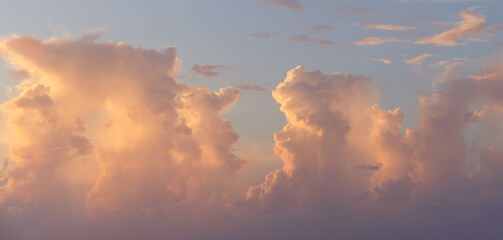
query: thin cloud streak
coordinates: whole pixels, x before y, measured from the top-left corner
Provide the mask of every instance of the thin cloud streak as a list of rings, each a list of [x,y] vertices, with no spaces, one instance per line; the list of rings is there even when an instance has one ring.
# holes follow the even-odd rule
[[[257,38],[264,38],[268,39],[272,38],[276,36],[276,32],[268,31],[267,32],[261,33],[254,33],[250,35]]]
[[[305,9],[305,6],[302,4],[297,0],[254,0],[257,2],[265,4],[272,6],[277,6],[285,8],[292,10],[300,11]]]
[[[214,77],[222,73],[217,71],[228,70],[232,68],[230,66],[222,65],[204,65],[194,64],[191,69],[191,71],[195,72],[195,73],[203,75],[207,77]]]
[[[380,30],[399,31],[411,30],[415,30],[416,29],[415,27],[398,25],[384,24],[355,24],[358,26],[363,27],[361,28]]]
[[[404,41],[396,38],[383,38],[373,37],[369,37],[364,39],[363,39],[353,42],[354,45],[359,45],[357,46],[366,45],[377,45],[387,43],[391,43]]]
[[[424,61],[425,61],[429,58],[434,57],[434,55],[427,53],[416,57],[414,57],[410,59],[404,60],[405,63],[415,65],[422,65]]]
[[[477,12],[477,7],[471,7],[459,13],[459,16],[462,20],[457,23],[455,28],[449,30],[442,33],[436,35],[432,37],[424,38],[413,43],[416,44],[431,44],[441,46],[454,46],[459,45],[459,41],[464,40],[468,36],[475,36],[480,34],[489,29],[489,25],[487,25],[485,21],[485,17],[478,10]]]
[[[333,44],[333,42],[328,40],[316,38],[311,38],[309,35],[303,34],[299,35],[290,36],[289,38],[291,41],[300,42],[305,42],[303,43],[311,42],[313,46],[327,46]]]
[[[373,61],[376,61],[381,62],[387,65],[392,63],[392,61],[385,59],[372,58]]]

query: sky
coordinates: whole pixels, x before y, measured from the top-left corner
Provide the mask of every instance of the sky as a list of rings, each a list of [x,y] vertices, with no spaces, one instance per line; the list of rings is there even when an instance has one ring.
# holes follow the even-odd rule
[[[1,3],[0,17],[0,239],[374,239],[501,239],[503,234],[503,125],[503,1],[494,0],[434,0],[332,1],[326,0],[105,1],[9,1]]]

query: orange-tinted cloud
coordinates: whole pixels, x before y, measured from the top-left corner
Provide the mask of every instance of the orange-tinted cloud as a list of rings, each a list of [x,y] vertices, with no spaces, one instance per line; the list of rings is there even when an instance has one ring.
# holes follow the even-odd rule
[[[240,96],[238,89],[228,87],[212,92],[203,87],[191,87],[176,82],[173,78],[181,62],[176,56],[176,50],[170,47],[161,51],[135,48],[125,43],[99,42],[85,38],[73,40],[54,39],[42,41],[29,36],[21,36],[2,40],[0,50],[14,69],[26,69],[35,80],[32,84],[22,84],[18,97],[3,104],[2,109],[7,122],[2,138],[10,139],[12,166],[5,186],[0,187],[0,210],[9,216],[18,214],[35,217],[31,214],[57,210],[61,217],[66,210],[70,214],[110,217],[117,214],[165,212],[181,207],[197,211],[194,202],[204,199],[205,205],[220,201],[227,177],[242,168],[244,161],[232,153],[231,148],[238,138],[230,122],[220,117],[221,113],[236,103]],[[68,198],[61,198],[62,193],[78,197],[78,203]]]
[[[458,22],[456,27],[445,32],[439,34],[432,37],[425,38],[415,42],[417,44],[431,44],[443,46],[448,46],[459,45],[459,41],[463,40],[467,37],[481,34],[489,28],[485,21],[485,17],[478,11],[476,7],[471,7],[459,13],[459,15],[462,20]]]
[[[373,37],[369,37],[364,39],[363,39],[353,42],[354,45],[375,45],[387,43],[392,43],[402,41],[396,38],[381,38]]]
[[[434,57],[434,55],[427,53],[425,54],[405,60],[405,63],[410,64],[420,65],[429,58]]]
[[[415,27],[398,25],[384,24],[368,24],[364,25],[356,24],[359,26],[369,29],[382,30],[397,31],[412,30],[416,29]]]
[[[373,61],[376,61],[381,62],[385,64],[390,64],[393,62],[391,61],[386,59],[382,59],[372,58]]]

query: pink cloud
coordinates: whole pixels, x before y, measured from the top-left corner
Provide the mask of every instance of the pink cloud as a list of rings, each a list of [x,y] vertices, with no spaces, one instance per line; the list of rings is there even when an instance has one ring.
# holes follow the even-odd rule
[[[481,34],[489,28],[485,21],[485,17],[478,11],[476,7],[471,7],[459,13],[459,15],[462,20],[458,22],[455,28],[449,30],[431,37],[425,38],[415,42],[417,44],[431,44],[443,46],[450,46],[459,45],[459,41],[463,40],[467,37]]]

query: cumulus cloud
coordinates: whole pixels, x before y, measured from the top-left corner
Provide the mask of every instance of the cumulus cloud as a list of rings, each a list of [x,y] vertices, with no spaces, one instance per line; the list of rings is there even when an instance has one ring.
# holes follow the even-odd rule
[[[290,40],[292,41],[301,42],[310,42],[314,45],[312,46],[325,46],[333,44],[333,42],[328,40],[315,38],[311,38],[310,36],[305,34],[300,34],[302,35],[298,35],[290,36]]]
[[[363,39],[353,42],[354,45],[375,45],[387,43],[399,42],[400,40],[396,38],[383,38],[373,37],[369,37],[364,39]]]
[[[220,74],[222,73],[217,71],[219,71],[231,69],[231,67],[230,66],[222,65],[206,65],[194,64],[191,69],[193,71],[198,74],[200,74],[207,77],[214,77]]]
[[[5,120],[1,138],[9,140],[9,168],[2,167],[0,194],[0,238],[5,239],[159,239],[422,239],[496,239],[502,234],[501,217],[503,146],[500,142],[480,143],[466,130],[479,129],[485,141],[493,140],[503,117],[503,62],[500,57],[471,77],[454,67],[435,88],[419,99],[420,118],[417,129],[403,129],[404,112],[399,108],[387,110],[378,105],[379,95],[371,79],[357,75],[308,71],[301,65],[287,72],[287,77],[271,92],[286,117],[286,125],[274,135],[275,152],[283,162],[282,167],[267,174],[263,182],[256,184],[238,176],[247,165],[231,151],[238,137],[230,122],[221,117],[222,113],[232,107],[241,96],[237,89],[228,86],[213,93],[203,86],[193,87],[175,82],[174,77],[181,64],[174,48],[159,50],[135,48],[125,43],[101,42],[88,38],[39,40],[29,36],[18,36],[0,41],[2,55],[14,70],[25,69],[30,78],[19,83],[17,95],[0,105]],[[237,88],[262,91],[258,86],[244,85]]]
[[[306,228],[295,233],[302,234],[307,230],[323,232],[322,239],[339,238],[366,239],[370,238],[407,239],[420,239],[426,236],[433,239],[473,237],[494,238],[502,233],[495,221],[499,223],[499,199],[503,193],[499,187],[503,180],[500,172],[503,165],[502,151],[493,147],[479,146],[475,149],[467,146],[464,131],[471,125],[487,124],[488,113],[501,120],[501,98],[496,94],[503,85],[502,64],[482,69],[477,81],[461,75],[459,71],[450,71],[443,83],[438,86],[439,90],[430,92],[420,99],[421,118],[418,129],[407,129],[402,133],[403,112],[398,108],[394,110],[383,110],[374,102],[372,85],[368,79],[359,76],[340,74],[326,74],[316,71],[309,72],[300,66],[288,72],[287,77],[273,90],[273,94],[288,122],[283,129],[275,134],[275,152],[283,159],[284,167],[268,174],[262,184],[250,187],[247,193],[247,203],[265,211],[299,212],[299,215],[287,215]],[[493,107],[485,113],[476,114],[470,110],[480,102]],[[301,220],[306,217],[317,224],[310,225]],[[355,233],[355,229],[366,229],[361,234]],[[333,224],[319,225],[329,219]],[[384,215],[388,216],[385,221],[381,221]]]
[[[357,25],[367,29],[384,30],[397,31],[412,30],[416,29],[415,27],[398,25],[384,24],[367,24],[363,25],[359,24],[355,24]]]
[[[410,64],[418,65],[422,65],[424,61],[425,61],[429,58],[434,57],[434,55],[427,53],[425,54],[405,60],[405,63]]]
[[[393,62],[391,61],[386,59],[382,59],[372,58],[373,61],[376,61],[381,62],[386,64],[390,64]]]
[[[305,9],[305,6],[302,4],[297,0],[255,0],[256,2],[263,3],[268,5],[275,6],[283,7],[288,9],[300,11]]]
[[[268,31],[269,32],[259,33],[254,33],[250,35],[257,38],[272,38],[276,36],[276,32]]]
[[[221,113],[234,105],[241,95],[237,89],[229,87],[213,92],[203,87],[191,87],[176,82],[173,78],[182,61],[176,57],[176,50],[170,47],[160,50],[134,48],[126,43],[96,42],[88,38],[39,40],[27,35],[1,40],[0,50],[13,69],[25,69],[33,79],[30,83],[20,82],[19,96],[2,104],[3,115],[8,119],[1,138],[9,139],[10,155],[13,164],[7,175],[7,182],[0,187],[0,219],[2,227],[11,226],[9,231],[2,229],[0,235],[1,239],[65,239],[63,232],[53,230],[58,226],[65,226],[79,232],[83,240],[90,227],[99,228],[98,221],[116,219],[111,224],[141,223],[142,216],[161,221],[171,214],[171,219],[205,211],[218,202],[235,189],[226,186],[226,182],[243,167],[244,161],[232,153],[232,145],[239,139],[230,123],[221,117]],[[87,237],[87,239],[126,239],[122,237]],[[88,222],[92,218],[96,218],[96,222]]]
[[[475,36],[481,34],[489,28],[485,21],[485,17],[478,11],[476,7],[471,7],[459,13],[459,16],[462,20],[458,22],[456,27],[432,37],[425,38],[415,42],[417,44],[431,44],[443,46],[450,46],[459,45],[459,41],[463,40],[469,36]]]

